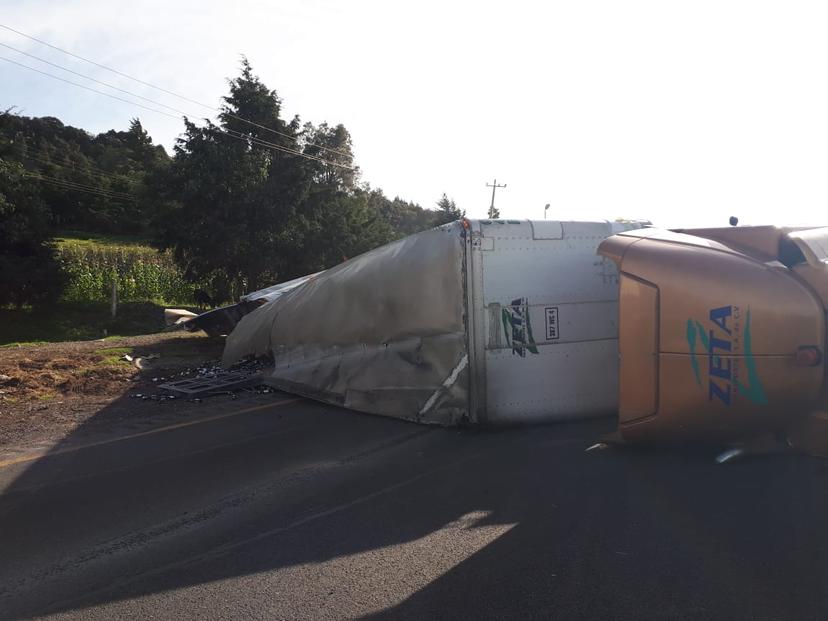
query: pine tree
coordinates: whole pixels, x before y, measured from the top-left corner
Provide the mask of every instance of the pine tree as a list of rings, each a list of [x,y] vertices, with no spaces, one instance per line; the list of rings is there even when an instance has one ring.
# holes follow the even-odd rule
[[[443,193],[441,198],[437,202],[438,210],[435,219],[435,226],[455,221],[465,216],[465,211],[458,209],[454,200],[453,199],[449,199],[445,193]]]

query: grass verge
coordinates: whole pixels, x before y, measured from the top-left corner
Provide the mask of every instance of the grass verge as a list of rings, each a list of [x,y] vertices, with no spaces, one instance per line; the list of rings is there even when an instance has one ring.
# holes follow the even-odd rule
[[[118,336],[131,336],[158,332],[164,328],[163,306],[150,302],[126,302],[119,305],[117,317],[111,318],[109,303],[104,302],[62,302],[47,308],[33,309],[0,309],[0,346],[13,346],[25,344],[64,341],[87,340]]]

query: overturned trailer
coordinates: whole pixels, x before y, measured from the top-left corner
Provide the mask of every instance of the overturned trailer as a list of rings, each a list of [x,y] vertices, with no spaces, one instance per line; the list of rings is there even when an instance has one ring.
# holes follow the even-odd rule
[[[663,230],[638,223],[462,220],[379,248],[329,270],[249,296],[242,304],[259,306],[242,318],[228,339],[223,362],[229,364],[247,355],[273,354],[275,364],[266,381],[275,387],[360,411],[437,424],[497,424],[562,420],[617,413],[619,431],[607,440],[635,444],[712,443],[731,447],[720,456],[723,461],[742,453],[795,449],[828,456],[828,379],[824,360],[828,337],[828,228],[753,227]]]
[[[615,413],[618,406],[618,272],[612,260],[595,254],[600,243],[611,235],[644,226],[641,222],[576,222],[496,220],[463,220],[399,240],[357,257],[286,289],[242,317],[229,336],[222,361],[228,365],[247,355],[273,354],[274,366],[266,381],[274,387],[359,411],[436,424],[496,424],[560,420]]]

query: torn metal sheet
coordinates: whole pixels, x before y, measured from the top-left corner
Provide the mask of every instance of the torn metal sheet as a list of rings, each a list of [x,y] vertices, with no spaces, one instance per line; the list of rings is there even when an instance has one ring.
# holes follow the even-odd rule
[[[180,320],[176,324],[191,332],[201,330],[210,336],[222,336],[230,334],[235,328],[241,318],[257,306],[255,302],[240,302],[235,304],[210,310],[193,317]]]
[[[318,272],[313,274],[298,278],[247,294],[241,297],[239,301],[246,302],[255,302],[258,304],[266,302],[271,302],[291,291],[303,285],[313,278],[314,278],[323,272]]]
[[[225,366],[249,355],[273,355],[275,364],[266,381],[275,387],[361,411],[436,424],[478,423],[495,424],[575,418],[612,412],[617,405],[617,270],[612,262],[596,256],[597,247],[607,236],[645,223],[463,220],[399,240],[343,263],[298,284],[243,317],[228,338],[223,358]]]
[[[183,309],[168,308],[164,310],[165,326],[175,326],[181,324],[198,316],[196,313]]]
[[[464,243],[459,226],[451,226],[412,236],[382,247],[327,270],[299,287],[245,316],[228,338],[222,362],[228,365],[246,355],[274,354],[274,368],[267,382],[276,387],[362,411],[414,419],[426,401],[445,380],[466,353],[463,277]],[[467,414],[468,373],[443,392],[424,420],[449,424],[458,421]]]
[[[241,297],[238,303],[212,309],[199,314],[180,309],[165,309],[165,318],[167,326],[172,326],[190,331],[202,330],[210,336],[223,336],[232,332],[241,318],[262,304],[276,300],[283,295],[300,287],[320,273],[315,273],[247,294]]]

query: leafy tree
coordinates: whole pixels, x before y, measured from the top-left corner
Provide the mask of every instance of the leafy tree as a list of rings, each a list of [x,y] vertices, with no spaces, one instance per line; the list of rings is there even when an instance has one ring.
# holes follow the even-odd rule
[[[455,201],[449,198],[444,192],[442,196],[437,202],[438,209],[435,217],[434,224],[436,226],[455,221],[465,216],[465,211],[457,208]]]
[[[150,171],[170,161],[162,146],[154,145],[138,119],[133,119],[127,132],[113,130],[94,136],[80,129],[67,126],[57,119],[49,117],[30,118],[7,112],[0,114],[0,156],[9,161],[19,162],[25,169],[42,177],[39,181],[41,196],[53,214],[55,225],[63,229],[78,229],[94,232],[142,233],[148,231],[151,215],[143,198],[146,193],[145,180]]]
[[[300,235],[303,243],[295,248],[296,252],[289,262],[289,268],[283,277],[291,278],[325,269],[390,241],[395,238],[393,230],[370,199],[370,193],[358,189],[350,194],[342,192],[331,193],[315,188],[303,205],[301,222],[305,225]]]
[[[146,170],[151,168],[160,160],[166,160],[166,153],[160,145],[154,145],[152,139],[142,125],[138,118],[131,119],[129,128],[123,137],[123,141],[128,151],[128,158]]]
[[[488,218],[491,219],[498,219],[500,218],[500,214],[499,210],[495,207],[494,206],[490,206],[488,210]]]
[[[417,204],[409,202],[397,197],[392,200],[388,199],[380,189],[372,189],[366,187],[365,191],[369,193],[369,201],[379,212],[382,217],[392,229],[394,238],[400,238],[421,231],[426,230],[435,226],[435,211],[423,208]]]
[[[52,222],[51,215],[40,197],[38,185],[25,175],[25,171],[21,165],[0,160],[0,305],[12,304],[18,307],[28,304],[41,304],[55,300],[61,293],[65,279],[55,258],[54,249],[50,243],[52,232]]]
[[[304,153],[325,162],[316,160],[313,165],[315,172],[314,181],[322,186],[348,192],[353,191],[359,176],[359,169],[355,167],[350,132],[341,124],[331,128],[326,122],[316,126],[310,123],[305,123],[301,138]]]
[[[186,120],[186,131],[175,147],[175,159],[166,178],[168,206],[160,222],[162,244],[171,248],[189,280],[208,282],[216,298],[225,300],[277,281],[281,275],[290,272],[288,262],[302,240],[302,230],[308,228],[297,217],[298,208],[309,193],[313,172],[305,159],[292,153],[298,150],[299,120],[287,122],[281,118],[281,99],[254,75],[248,61],[243,58],[241,75],[230,82],[230,93],[225,98],[218,125],[209,123],[201,128]]]
[[[199,126],[187,121],[185,134],[176,145],[173,164],[156,178],[156,195],[167,202],[159,222],[161,245],[172,248],[188,279],[208,284],[216,298],[225,300],[272,283],[324,269],[398,237],[431,227],[463,215],[448,198],[439,211],[427,210],[397,198],[389,200],[380,191],[357,185],[359,170],[354,166],[351,136],[343,125],[301,125],[298,116],[288,122],[281,117],[282,100],[256,76],[247,60],[243,58],[240,75],[229,82],[230,90],[217,124]]]

